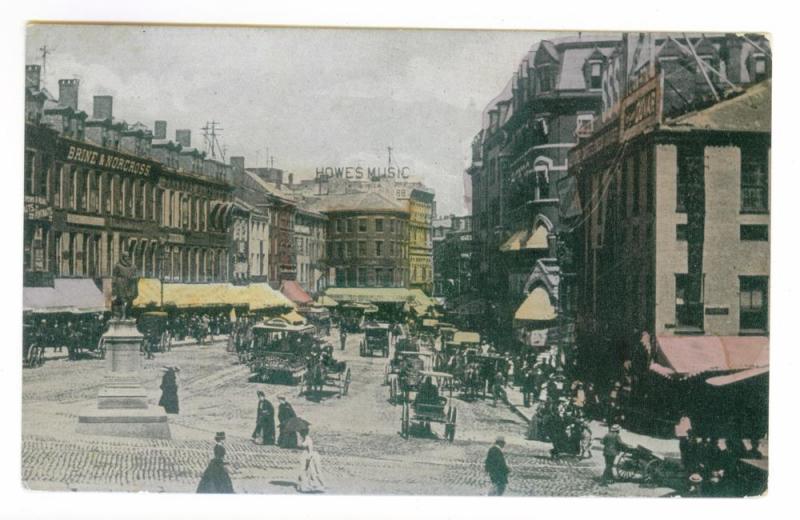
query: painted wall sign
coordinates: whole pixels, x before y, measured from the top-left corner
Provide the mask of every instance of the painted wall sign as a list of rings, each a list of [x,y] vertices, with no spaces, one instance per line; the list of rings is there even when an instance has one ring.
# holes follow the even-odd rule
[[[722,306],[715,306],[713,307],[709,306],[705,308],[705,315],[729,315],[729,308]]]
[[[661,122],[662,102],[662,76],[660,75],[645,82],[621,101],[620,141],[624,142],[655,128]]]
[[[354,180],[365,179],[388,178],[401,178],[405,179],[410,177],[411,168],[406,166],[371,167],[355,166],[336,167],[316,167],[316,179],[324,181],[333,178],[341,178]]]
[[[147,160],[132,157],[122,153],[118,153],[99,147],[83,143],[78,143],[62,140],[60,144],[59,159],[68,162],[82,164],[93,168],[137,175],[146,176],[157,173],[160,168],[157,163]]]

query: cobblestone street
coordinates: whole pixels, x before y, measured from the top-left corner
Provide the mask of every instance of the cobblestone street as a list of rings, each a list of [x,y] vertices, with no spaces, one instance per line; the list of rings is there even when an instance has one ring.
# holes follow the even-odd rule
[[[589,460],[551,460],[548,444],[524,440],[525,422],[503,405],[493,407],[490,400],[467,403],[455,398],[459,412],[455,442],[425,438],[403,439],[399,434],[400,407],[388,402],[388,387],[382,385],[385,358],[358,358],[359,335],[350,335],[346,352],[336,351],[337,358],[347,360],[353,378],[349,394],[341,399],[331,393],[317,403],[299,395],[296,387],[250,383],[248,368],[237,363],[236,356],[225,351],[224,344],[180,347],[144,363],[143,377],[152,405],[158,403],[161,365],[179,365],[180,415],[169,415],[172,440],[158,440],[84,436],[75,433],[78,413],[93,403],[104,377],[104,361],[97,360],[67,361],[63,359],[49,360],[43,367],[24,371],[22,477],[28,487],[36,489],[79,490],[129,490],[193,492],[210,457],[214,431],[226,431],[227,462],[237,493],[293,493],[300,452],[253,444],[249,438],[255,423],[256,389],[263,389],[276,406],[278,394],[285,394],[299,415],[312,423],[311,432],[322,458],[328,492],[340,494],[375,494],[478,495],[487,493],[489,483],[482,466],[485,453],[496,435],[503,434],[507,439],[506,456],[512,471],[508,495],[663,495],[670,490],[643,488],[629,482],[605,487],[597,485],[603,459],[598,452]],[[433,427],[441,436],[442,424]]]

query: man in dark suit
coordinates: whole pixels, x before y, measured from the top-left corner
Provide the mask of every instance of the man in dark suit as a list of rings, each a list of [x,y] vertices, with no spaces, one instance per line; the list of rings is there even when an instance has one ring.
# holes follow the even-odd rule
[[[505,445],[504,437],[498,436],[494,444],[488,451],[485,463],[485,469],[489,476],[492,483],[492,488],[489,493],[490,496],[503,496],[508,482],[508,476],[510,470],[506,463],[502,449]]]
[[[257,394],[259,401],[257,409],[257,420],[256,427],[252,435],[253,443],[259,435],[262,437],[262,444],[267,445],[275,444],[275,413],[273,405],[266,397],[263,391],[258,391]]]

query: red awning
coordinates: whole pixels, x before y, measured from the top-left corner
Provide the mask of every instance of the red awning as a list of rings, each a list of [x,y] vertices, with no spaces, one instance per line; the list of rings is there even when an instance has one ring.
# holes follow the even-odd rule
[[[296,280],[286,280],[282,282],[280,290],[288,299],[299,305],[305,305],[313,303],[314,301],[299,284]]]
[[[755,368],[744,370],[731,374],[713,377],[708,379],[706,382],[712,386],[718,387],[743,381],[759,376],[764,375],[769,373],[769,367],[762,367],[758,368]]]
[[[740,370],[769,367],[769,338],[764,336],[658,336],[655,363],[673,371],[676,375],[689,376],[706,372]],[[663,374],[664,370],[654,370]]]

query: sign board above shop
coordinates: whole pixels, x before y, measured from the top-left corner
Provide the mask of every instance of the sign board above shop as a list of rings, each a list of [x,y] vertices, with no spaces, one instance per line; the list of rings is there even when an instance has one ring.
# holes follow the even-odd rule
[[[397,179],[408,179],[412,168],[405,166],[372,167],[356,166],[327,166],[327,167],[316,167],[316,179],[319,181],[326,181],[332,178],[354,180],[373,180],[382,178]]]
[[[100,170],[131,174],[147,177],[160,174],[160,167],[159,163],[89,144],[65,139],[60,139],[59,143],[57,160],[83,165],[89,168]]]
[[[662,120],[663,94],[663,75],[659,74],[644,81],[619,102],[619,113],[598,128],[586,139],[570,150],[569,155],[569,164],[576,165],[582,163],[613,146],[624,143],[656,129]]]

